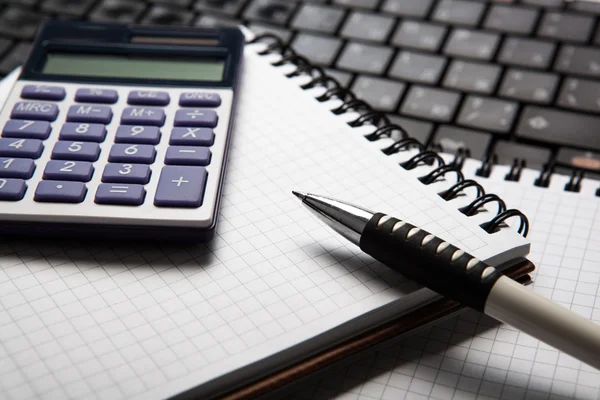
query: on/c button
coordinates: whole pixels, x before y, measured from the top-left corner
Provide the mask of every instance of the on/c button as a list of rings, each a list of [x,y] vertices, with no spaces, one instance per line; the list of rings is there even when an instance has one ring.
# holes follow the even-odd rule
[[[179,105],[185,107],[218,107],[221,103],[221,99],[219,94],[210,92],[185,92],[180,95]]]

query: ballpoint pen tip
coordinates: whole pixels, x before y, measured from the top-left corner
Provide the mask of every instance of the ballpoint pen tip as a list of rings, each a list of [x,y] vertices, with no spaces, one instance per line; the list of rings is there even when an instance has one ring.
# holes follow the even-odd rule
[[[293,191],[292,192],[293,194],[300,199],[303,200],[306,198],[306,194],[301,192]]]

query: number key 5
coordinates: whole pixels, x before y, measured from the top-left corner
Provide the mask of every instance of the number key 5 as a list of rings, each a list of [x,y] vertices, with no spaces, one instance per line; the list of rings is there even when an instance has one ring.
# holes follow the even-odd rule
[[[54,160],[65,160],[88,161],[94,162],[98,159],[100,152],[100,146],[96,143],[69,141],[58,141],[54,146],[51,157]]]

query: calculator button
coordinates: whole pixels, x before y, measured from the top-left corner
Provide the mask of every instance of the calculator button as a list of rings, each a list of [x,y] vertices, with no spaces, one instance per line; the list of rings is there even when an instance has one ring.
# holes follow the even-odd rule
[[[214,142],[214,138],[215,136],[213,130],[208,128],[202,128],[174,127],[171,133],[169,144],[172,145],[204,146],[211,146]]]
[[[138,125],[143,125],[162,126],[165,121],[165,114],[163,110],[159,108],[145,107],[128,107],[124,109],[121,119],[121,124]]]
[[[202,127],[215,127],[217,124],[217,116],[216,112],[212,110],[200,109],[181,109],[176,112],[174,125],[177,126]]]
[[[215,93],[205,92],[185,92],[180,95],[179,104],[180,106],[195,107],[218,107],[221,103],[221,99],[219,94]]]
[[[85,123],[74,123],[68,122],[63,125],[61,129],[59,139],[62,140],[88,141],[93,142],[104,142],[107,132],[105,125],[101,124]]]
[[[64,99],[66,95],[66,92],[64,88],[57,86],[33,85],[27,85],[22,88],[21,97],[25,99],[44,100],[52,100],[59,101]]]
[[[0,156],[8,157],[25,158],[35,159],[39,158],[42,153],[44,147],[41,140],[33,139],[16,139],[0,138]]]
[[[50,160],[47,164],[43,174],[43,179],[48,180],[62,180],[71,181],[90,182],[94,169],[92,163],[84,161],[64,161]]]
[[[8,158],[0,157],[0,178],[14,178],[27,179],[31,178],[35,169],[35,164],[33,160],[28,159]]]
[[[57,118],[59,110],[57,105],[52,103],[32,102],[19,102],[14,105],[11,115],[11,119],[19,119],[36,120],[53,121]]]
[[[165,166],[162,170],[155,196],[154,205],[161,207],[191,207],[196,208],[200,207],[202,203],[207,176],[207,172],[205,168],[201,167],[185,166]]]
[[[49,137],[51,130],[51,126],[49,122],[45,121],[15,120],[9,120],[4,127],[2,134],[3,137],[24,138],[40,139],[44,140]]]
[[[129,93],[128,100],[128,104],[133,105],[156,105],[163,106],[169,104],[170,98],[168,92],[160,91],[149,91],[137,90]]]
[[[127,205],[141,205],[144,201],[146,191],[142,185],[135,185],[111,184],[103,183],[98,186],[95,198],[95,202],[98,204]]]
[[[105,168],[102,177],[102,182],[109,183],[125,183],[146,184],[149,182],[151,174],[151,170],[148,165],[140,164],[134,164],[108,163]]]
[[[159,128],[155,126],[150,126],[122,125],[118,127],[115,139],[116,143],[148,144],[152,144],[154,145],[159,143],[161,135]]]
[[[37,187],[34,196],[34,200],[38,202],[69,203],[82,203],[87,192],[87,189],[84,183],[79,182],[61,181],[40,181]]]
[[[210,150],[206,147],[182,146],[170,146],[167,150],[165,158],[165,164],[172,165],[190,165],[205,166],[210,163],[211,155]]]
[[[7,201],[17,201],[21,200],[24,196],[27,187],[24,180],[18,179],[0,179],[0,201],[4,200]]]
[[[57,160],[91,161],[92,162],[98,159],[100,152],[100,146],[96,143],[72,141],[59,141],[55,144],[50,159]]]
[[[108,124],[111,120],[113,115],[111,108],[107,106],[93,105],[75,105],[70,107],[67,116],[67,121],[72,122],[84,122]]]
[[[83,89],[78,89],[75,96],[75,101],[80,102],[97,103],[112,104],[116,103],[118,99],[118,95],[116,90],[108,89],[103,89],[85,88]]]
[[[124,144],[114,144],[111,149],[109,156],[109,162],[126,163],[153,164],[156,156],[156,151],[153,145]]]

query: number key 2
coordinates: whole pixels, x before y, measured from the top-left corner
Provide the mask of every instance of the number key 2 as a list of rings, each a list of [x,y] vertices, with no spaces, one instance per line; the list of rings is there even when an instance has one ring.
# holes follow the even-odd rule
[[[92,176],[94,169],[92,162],[80,161],[64,161],[52,160],[47,163],[43,176],[43,179],[50,180],[59,180],[72,181],[89,182]]]

